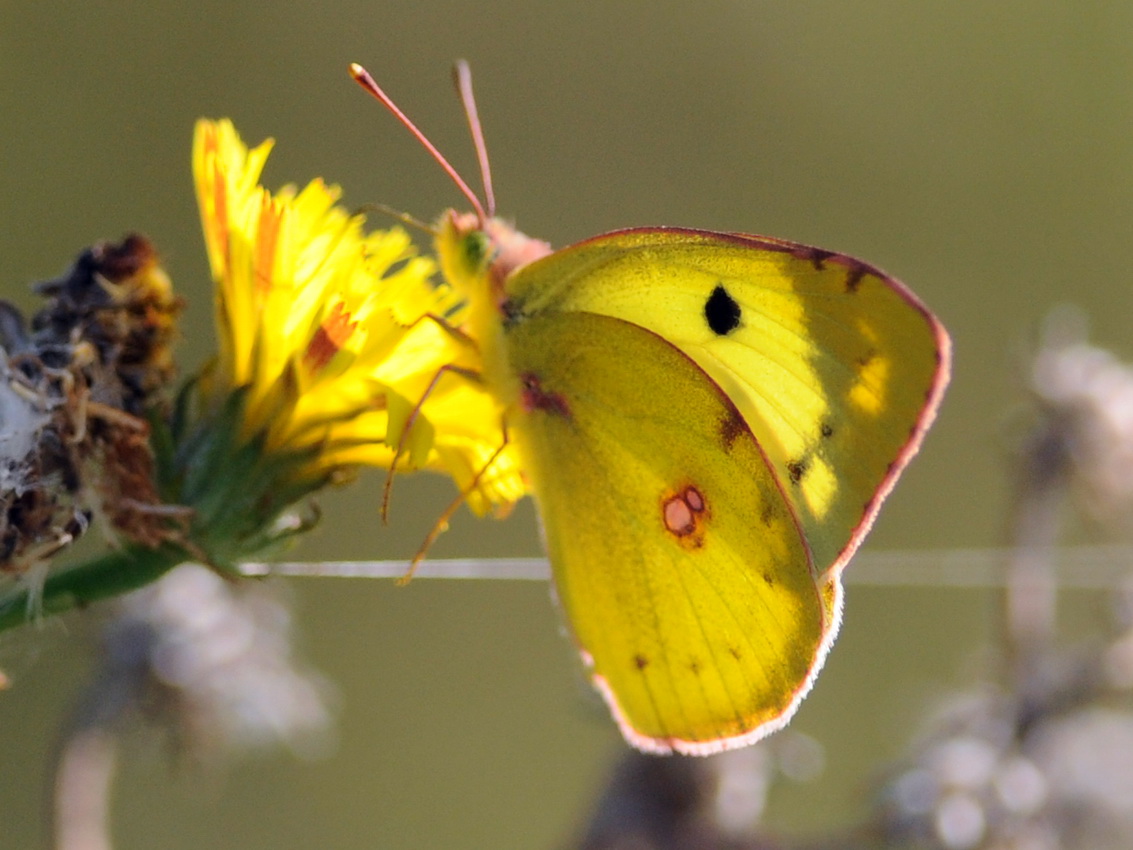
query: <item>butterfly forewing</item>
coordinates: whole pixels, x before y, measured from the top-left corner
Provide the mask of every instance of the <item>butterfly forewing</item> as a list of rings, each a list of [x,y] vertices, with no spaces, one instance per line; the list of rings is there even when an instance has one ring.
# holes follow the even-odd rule
[[[928,427],[947,378],[948,340],[940,325],[902,284],[855,260],[793,243],[748,236],[673,229],[643,229],[606,234],[568,248],[521,269],[509,281],[510,301],[519,315],[589,312],[617,317],[655,332],[697,362],[741,411],[795,512],[819,569],[841,566],[860,540],[890,487]]]

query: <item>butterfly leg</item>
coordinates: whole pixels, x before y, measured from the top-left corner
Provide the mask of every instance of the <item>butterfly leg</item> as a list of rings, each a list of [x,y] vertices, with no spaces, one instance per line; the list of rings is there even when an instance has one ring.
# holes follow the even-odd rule
[[[454,374],[478,383],[482,379],[477,371],[451,364],[444,364],[433,376],[406,419],[398,437],[393,458],[388,469],[384,486],[380,513],[383,523],[388,522],[388,511],[393,480],[398,462],[405,453],[409,435],[422,410],[424,403],[435,389],[443,376],[447,374]]]
[[[476,488],[483,477],[497,459],[504,451],[510,442],[506,428],[503,432],[503,440],[500,445],[476,474],[466,488],[461,491],[439,516],[431,530],[413,558],[405,575],[398,579],[397,584],[402,585],[407,584],[412,578],[417,566],[423,559],[434,542],[447,527],[449,521],[457,509]]]
[[[480,382],[480,375],[473,370],[466,369],[455,364],[445,364],[432,378],[408,417],[399,435],[393,459],[387,472],[380,513],[383,523],[388,522],[388,510],[393,479],[398,461],[404,453],[408,437],[425,401],[436,386],[441,377],[447,372],[453,372],[475,381]],[[444,318],[433,313],[425,313],[407,326],[407,330],[411,330],[424,321],[432,321],[458,345],[466,349],[477,350],[478,346],[474,339]]]
[[[432,321],[458,344],[469,349],[478,350],[478,344],[471,336],[444,318],[433,313],[425,313],[410,324],[406,330],[411,330],[418,324],[425,321]]]

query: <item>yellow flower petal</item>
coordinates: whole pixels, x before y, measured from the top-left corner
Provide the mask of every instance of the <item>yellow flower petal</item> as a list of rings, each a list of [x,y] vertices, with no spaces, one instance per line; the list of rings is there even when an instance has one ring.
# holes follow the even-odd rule
[[[433,262],[417,255],[407,234],[399,228],[365,234],[362,215],[350,215],[337,204],[341,191],[316,179],[299,191],[290,186],[273,195],[257,183],[273,142],[248,150],[229,121],[198,121],[193,154],[194,175],[210,264],[216,285],[216,324],[219,337],[219,359],[205,382],[205,394],[218,408],[232,391],[246,392],[242,439],[263,438],[265,452],[315,450],[303,474],[318,478],[337,468],[362,464],[389,468],[400,449],[399,468],[428,468],[447,472],[463,491],[476,485],[468,504],[478,512],[506,510],[525,491],[512,450],[506,448],[496,405],[474,382],[448,368],[478,369],[476,351],[433,317],[459,325],[462,307],[449,288],[432,284]],[[489,471],[484,467],[499,452]]]

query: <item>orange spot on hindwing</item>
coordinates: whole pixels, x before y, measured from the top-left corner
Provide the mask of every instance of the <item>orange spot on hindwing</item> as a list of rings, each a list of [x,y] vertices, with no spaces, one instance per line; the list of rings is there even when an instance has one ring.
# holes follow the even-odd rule
[[[710,513],[707,502],[702,492],[695,485],[689,484],[677,491],[663,494],[661,501],[661,511],[664,529],[678,544],[687,549],[696,549],[704,546],[704,534]]]

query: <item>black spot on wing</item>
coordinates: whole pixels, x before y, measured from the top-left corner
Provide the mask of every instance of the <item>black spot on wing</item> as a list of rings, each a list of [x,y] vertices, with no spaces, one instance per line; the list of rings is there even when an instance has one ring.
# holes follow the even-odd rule
[[[521,388],[521,402],[525,411],[530,412],[541,411],[564,418],[571,418],[570,406],[565,396],[560,393],[550,391],[545,388],[539,375],[532,372],[526,372],[520,375]]]
[[[722,284],[717,284],[704,306],[704,316],[711,330],[719,336],[725,336],[740,325],[741,309],[739,305]]]
[[[798,484],[807,471],[808,466],[805,460],[801,459],[787,462],[786,467],[790,479],[793,484]]]

